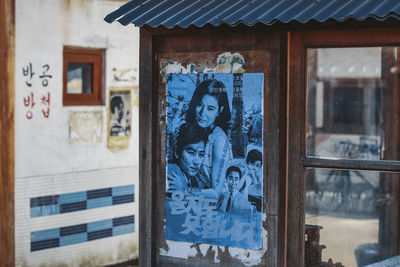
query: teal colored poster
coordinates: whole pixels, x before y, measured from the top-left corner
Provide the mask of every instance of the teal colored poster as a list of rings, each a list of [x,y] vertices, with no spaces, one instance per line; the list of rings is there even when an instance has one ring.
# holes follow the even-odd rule
[[[261,248],[262,242],[263,164],[263,90],[264,78],[262,73],[242,73],[238,74],[175,74],[167,75],[167,134],[166,143],[167,168],[166,217],[166,239],[170,240],[254,249]]]

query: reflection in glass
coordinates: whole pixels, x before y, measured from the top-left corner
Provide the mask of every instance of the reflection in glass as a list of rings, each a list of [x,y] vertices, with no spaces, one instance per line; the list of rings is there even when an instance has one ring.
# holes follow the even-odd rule
[[[87,94],[92,93],[92,65],[94,64],[88,63],[68,62],[67,86],[67,94]]]
[[[396,108],[391,100],[396,98],[398,83],[396,83],[397,49],[393,47],[370,47],[368,48],[329,48],[307,49],[307,71],[307,155],[319,157],[332,158],[377,160],[382,159],[393,159],[389,154],[383,155],[385,139],[391,131],[389,123],[391,115]]]
[[[312,256],[315,251],[315,245],[323,245],[327,247],[322,250],[322,262],[328,262],[331,258],[334,263],[341,262],[345,267],[362,266],[376,262],[393,256],[394,248],[395,224],[394,220],[396,211],[395,201],[398,197],[395,188],[399,175],[395,173],[389,173],[366,171],[329,169],[311,169],[307,169],[306,198],[306,240],[312,241],[313,245],[306,242],[306,265],[311,266]]]

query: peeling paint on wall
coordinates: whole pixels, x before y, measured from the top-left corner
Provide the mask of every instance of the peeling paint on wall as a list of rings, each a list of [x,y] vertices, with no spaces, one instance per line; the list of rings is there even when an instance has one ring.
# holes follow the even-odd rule
[[[222,54],[221,53],[218,57],[217,62],[217,67],[215,68],[215,72],[218,73],[241,73],[245,72],[244,67],[243,69],[244,64],[244,60],[243,56],[238,53],[233,53],[227,52]]]
[[[186,74],[209,73],[245,73],[244,64],[245,64],[244,57],[239,53],[226,52],[221,54],[217,56],[216,66],[202,66],[190,63],[183,67],[179,61],[168,60],[162,59],[160,62],[160,73],[163,78],[163,82],[166,82],[165,77],[168,74]]]
[[[113,81],[116,82],[135,82],[137,79],[137,69],[135,68],[119,69],[116,67],[115,66],[112,70],[113,76]]]
[[[69,127],[69,144],[78,143],[98,143],[102,142],[103,116],[103,111],[73,111],[69,113],[69,119],[68,123]]]
[[[166,240],[166,245],[158,251],[160,255],[186,259],[193,258],[211,260],[216,263],[223,262],[230,262],[237,261],[247,266],[254,266],[262,263],[263,258],[268,249],[268,234],[267,230],[263,229],[262,237],[263,243],[262,248],[257,250],[231,247],[217,246],[202,244],[197,244],[185,242]],[[263,221],[266,221],[266,215],[264,212],[263,217]]]
[[[194,71],[195,67],[195,65],[193,64],[188,64],[185,68],[180,62],[168,60],[161,60],[160,66],[161,68],[160,74],[165,78],[163,78],[163,82],[166,82],[165,77],[168,74],[174,73],[175,74],[185,74],[198,73]]]

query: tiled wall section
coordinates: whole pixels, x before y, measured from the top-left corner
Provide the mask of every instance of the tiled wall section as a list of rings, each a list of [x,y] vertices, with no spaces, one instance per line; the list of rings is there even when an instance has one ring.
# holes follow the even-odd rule
[[[138,257],[138,223],[138,203],[135,197],[138,181],[138,166],[126,166],[113,168],[30,177],[16,177],[15,186],[15,236],[16,266],[104,266],[127,261]]]
[[[33,232],[31,232],[31,251],[41,250],[50,248],[59,247],[90,241],[102,238],[110,237],[134,232],[134,215],[122,217],[76,225]]]
[[[70,193],[55,195],[36,197],[30,199],[30,216],[35,217],[52,215],[65,213],[108,206],[134,202],[134,185],[128,185],[126,186],[122,186],[110,188],[106,188]]]

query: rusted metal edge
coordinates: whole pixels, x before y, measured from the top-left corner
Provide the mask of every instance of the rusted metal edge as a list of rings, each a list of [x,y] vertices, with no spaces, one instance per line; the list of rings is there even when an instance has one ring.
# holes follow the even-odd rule
[[[364,160],[342,159],[326,159],[311,157],[302,157],[301,160],[302,167],[311,168],[309,167],[316,168],[321,168],[344,169],[352,169],[374,171],[381,171],[396,172],[400,172],[400,161],[378,160]]]

